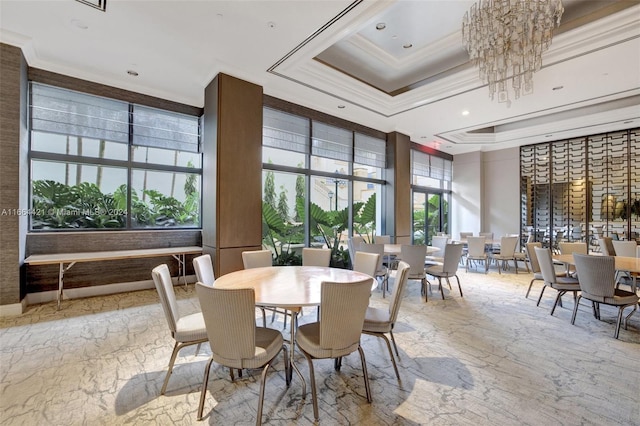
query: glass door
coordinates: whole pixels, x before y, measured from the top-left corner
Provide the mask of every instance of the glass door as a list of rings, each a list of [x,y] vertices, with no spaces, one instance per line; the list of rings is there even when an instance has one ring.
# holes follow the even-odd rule
[[[412,211],[413,219],[413,227],[412,232],[414,244],[423,244],[430,245],[432,237],[436,235],[440,232],[448,233],[449,203],[449,194],[424,191],[414,190]]]

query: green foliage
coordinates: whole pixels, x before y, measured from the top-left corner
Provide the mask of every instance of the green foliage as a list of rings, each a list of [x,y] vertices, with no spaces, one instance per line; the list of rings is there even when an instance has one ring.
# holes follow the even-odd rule
[[[353,207],[354,217],[354,230],[353,228],[354,235],[358,235],[364,238],[365,242],[371,243],[376,230],[376,195],[374,192],[365,203],[355,203]]]
[[[283,220],[287,220],[289,216],[289,209],[288,205],[287,192],[283,185],[279,188],[282,190],[280,191],[277,207],[278,212],[283,219]]]
[[[263,201],[262,208],[262,239],[266,246],[272,247],[275,252],[275,257],[274,264],[279,265],[301,265],[301,257],[292,252],[290,248],[292,244],[297,244],[303,241],[303,226],[300,224],[290,223],[284,220],[277,210],[267,203]]]
[[[264,188],[263,201],[265,202],[274,208],[276,208],[276,203],[275,180],[275,176],[273,171],[267,171],[264,184]]]
[[[145,189],[144,193],[148,199],[147,203],[143,202],[135,191],[131,190],[131,210],[127,212],[127,185],[122,185],[115,190],[113,194],[103,194],[96,184],[85,182],[71,186],[48,180],[37,180],[33,182],[33,195],[32,205],[34,213],[32,217],[32,229],[84,229],[125,228],[127,223],[127,214],[131,214],[132,227],[143,227],[195,226],[199,225],[199,213],[200,197],[195,185],[197,175],[188,175],[185,184],[185,191],[188,191],[184,204],[172,197],[168,197],[158,191]]]

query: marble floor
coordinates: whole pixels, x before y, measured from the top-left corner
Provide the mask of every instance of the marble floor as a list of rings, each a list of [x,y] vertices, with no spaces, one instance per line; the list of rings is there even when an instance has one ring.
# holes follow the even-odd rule
[[[443,301],[435,291],[427,304],[420,297],[419,282],[409,281],[395,333],[400,353],[401,381],[396,380],[384,341],[371,336],[361,338],[370,375],[373,403],[367,404],[357,352],[344,359],[341,372],[335,372],[331,360],[315,362],[319,395],[320,423],[331,425],[640,425],[640,315],[634,315],[618,340],[613,338],[616,311],[602,307],[602,322],[594,319],[588,306],[580,306],[575,327],[569,324],[573,302],[569,296],[552,318],[549,314],[555,291],[549,290],[537,308],[538,283],[528,300],[524,296],[531,274],[459,272],[465,298],[454,288]],[[194,346],[181,351],[165,396],[159,395],[173,343],[154,290],[65,301],[58,312],[54,303],[32,306],[21,316],[0,318],[0,425],[130,425],[251,424],[255,422],[260,373],[252,370],[232,383],[225,368],[212,367],[203,422],[196,422],[196,413],[208,347],[196,356]],[[289,389],[285,387],[283,364],[279,358],[267,378],[263,423],[275,425],[314,424],[310,392],[305,398],[297,375]],[[193,285],[176,287],[181,311],[189,313],[199,309]],[[296,362],[308,382],[308,368],[304,357],[296,352]],[[370,303],[383,307],[386,302],[376,290]],[[313,309],[307,309],[301,321],[311,321],[316,317]],[[282,329],[281,321],[272,326]]]

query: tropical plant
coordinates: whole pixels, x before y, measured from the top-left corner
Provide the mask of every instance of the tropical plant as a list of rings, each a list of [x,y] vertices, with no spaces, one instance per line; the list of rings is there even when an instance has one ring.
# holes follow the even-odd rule
[[[361,202],[354,203],[353,208],[353,212],[354,216],[353,221],[353,233],[364,238],[365,242],[369,243],[373,242],[373,237],[376,231],[376,194],[374,193],[369,197],[365,203]]]
[[[303,227],[299,224],[293,224],[285,221],[276,209],[266,202],[262,202],[262,219],[263,223],[262,230],[263,234],[262,239],[266,246],[272,247],[275,255],[274,264],[279,265],[301,265],[302,261],[301,257],[291,250],[291,245],[299,243],[303,241]]]

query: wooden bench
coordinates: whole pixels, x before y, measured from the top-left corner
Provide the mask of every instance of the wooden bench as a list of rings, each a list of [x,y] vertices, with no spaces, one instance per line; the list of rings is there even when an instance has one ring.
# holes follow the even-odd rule
[[[167,256],[170,255],[179,262],[179,277],[181,274],[186,285],[186,279],[185,256],[189,254],[201,254],[203,250],[202,247],[194,246],[188,246],[186,247],[174,247],[150,249],[139,249],[108,251],[86,252],[31,255],[24,260],[25,264],[36,265],[59,264],[58,290],[57,299],[57,307],[59,310],[63,294],[64,274],[77,263],[82,262],[91,262],[109,260],[116,260],[136,258],[143,258]]]

